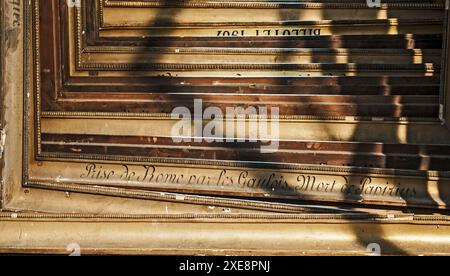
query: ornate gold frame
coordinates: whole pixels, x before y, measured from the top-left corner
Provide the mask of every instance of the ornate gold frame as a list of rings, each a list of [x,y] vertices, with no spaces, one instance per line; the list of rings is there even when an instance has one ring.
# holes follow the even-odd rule
[[[21,12],[24,24],[19,27],[22,36],[17,36],[16,49],[5,46],[3,83],[5,92],[3,106],[5,138],[4,143],[1,199],[0,226],[4,230],[0,238],[0,253],[43,253],[68,254],[67,245],[74,242],[79,243],[83,254],[159,254],[260,255],[264,254],[291,255],[313,255],[317,254],[356,255],[365,254],[369,243],[379,243],[386,254],[448,254],[450,250],[450,224],[447,216],[415,215],[404,215],[397,211],[369,210],[362,209],[362,214],[315,214],[320,212],[340,211],[331,204],[323,210],[308,206],[213,197],[178,193],[122,189],[118,187],[104,187],[80,185],[75,183],[42,182],[30,180],[27,173],[28,161],[40,167],[44,161],[36,161],[30,151],[37,145],[27,146],[32,132],[31,124],[24,121],[34,122],[32,116],[24,119],[22,115],[33,96],[28,92],[34,82],[28,62],[32,59],[33,53],[27,42],[31,40],[30,33],[26,28],[30,22],[28,2],[22,1]],[[439,202],[440,192],[435,179],[441,180],[441,174],[427,176],[428,188],[433,203],[431,207],[446,208],[445,202]],[[11,17],[3,16],[12,10],[11,2],[3,1],[2,6],[2,46],[5,45],[5,30],[12,30]],[[218,164],[195,164],[181,163],[182,167],[189,166],[198,169]],[[102,117],[97,114],[71,114],[71,118]],[[286,120],[286,128],[302,120]],[[387,202],[368,199],[367,203],[378,204]],[[431,129],[443,129],[442,125],[432,124]],[[332,174],[349,173],[345,171],[332,170]],[[43,114],[48,117],[60,116],[65,114]],[[298,172],[298,166],[284,169]],[[153,120],[159,122],[167,121],[157,116]],[[443,184],[450,185],[450,179],[445,178]],[[450,73],[447,68],[445,79],[450,79]],[[409,175],[405,179],[423,179]],[[18,231],[27,234],[17,238]],[[393,176],[381,171],[381,176]],[[322,199],[312,196],[304,199]],[[275,247],[273,240],[281,241]],[[106,1],[112,5],[117,1]],[[450,116],[447,107],[446,118]],[[344,120],[342,124],[352,124]],[[414,201],[407,206],[415,206]],[[26,213],[32,211],[43,213]],[[19,91],[26,91],[23,95]]]
[[[30,98],[25,98],[25,117],[31,120],[25,122],[25,155],[30,158],[24,160],[24,186],[63,190],[81,191],[88,190],[99,193],[111,193],[104,191],[112,187],[142,188],[159,190],[163,192],[204,193],[211,190],[202,183],[196,183],[192,186],[168,185],[157,182],[124,181],[119,178],[107,182],[95,180],[84,180],[79,177],[92,162],[99,163],[94,166],[106,168],[110,171],[120,170],[124,165],[139,170],[135,165],[151,163],[155,165],[155,170],[161,170],[165,173],[172,171],[184,171],[188,175],[189,181],[198,174],[219,182],[222,173],[259,175],[268,172],[265,165],[253,167],[239,162],[225,162],[151,157],[147,158],[115,157],[87,154],[42,153],[41,146],[42,116],[47,117],[47,126],[55,130],[62,127],[65,121],[57,122],[68,118],[73,120],[71,125],[83,128],[85,120],[106,120],[116,118],[132,122],[133,118],[150,120],[153,125],[163,126],[153,132],[157,134],[165,133],[175,121],[168,119],[170,114],[148,114],[142,115],[126,113],[46,112],[40,110],[41,102],[39,44],[40,40],[39,11],[38,5],[33,5],[33,10],[28,14],[30,22],[35,22],[32,31],[27,32],[28,37],[34,44],[34,52],[28,53],[28,58],[34,60],[33,71],[36,78],[29,83],[28,90],[35,91]],[[427,176],[408,171],[394,171],[379,169],[361,169],[334,167],[291,165],[280,164],[275,167],[278,178],[287,179],[299,185],[295,187],[288,186],[284,189],[268,191],[264,189],[243,189],[237,185],[222,188],[220,195],[245,195],[249,193],[254,196],[263,197],[278,197],[290,199],[296,199],[373,204],[382,204],[416,207],[446,208],[446,202],[442,200],[442,195],[450,194],[450,180],[446,172],[428,172]],[[305,130],[308,125],[313,126],[321,124],[339,125],[340,130],[365,125],[370,129],[374,124],[381,130],[377,137],[387,141],[383,128],[392,129],[392,133],[397,132],[399,128],[418,129],[410,133],[419,134],[420,138],[409,138],[411,142],[432,143],[450,141],[450,134],[441,122],[386,122],[373,118],[369,120],[354,118],[334,118],[330,122],[308,118],[291,116],[278,118],[281,122],[281,139],[289,139],[292,126]],[[74,17],[77,36],[74,39],[76,57],[82,54],[82,46],[81,11],[76,7]],[[421,137],[419,130],[433,132],[437,135]],[[358,194],[358,188],[371,185],[363,196]],[[311,187],[308,178],[323,184],[319,187]],[[35,116],[36,135],[37,139],[33,139],[33,116]],[[29,112],[34,97],[37,112]],[[55,182],[50,176],[60,175],[64,171],[61,179]],[[96,186],[100,185],[109,187],[84,188],[86,184]],[[122,196],[128,193],[119,189],[117,193]],[[80,60],[74,59],[77,66],[82,67]],[[30,149],[36,149],[36,161]],[[303,138],[307,140],[313,140],[314,135]],[[64,163],[67,158],[72,163]],[[111,126],[112,130],[120,128]],[[133,123],[139,128],[139,123]],[[369,134],[374,137],[373,131]]]

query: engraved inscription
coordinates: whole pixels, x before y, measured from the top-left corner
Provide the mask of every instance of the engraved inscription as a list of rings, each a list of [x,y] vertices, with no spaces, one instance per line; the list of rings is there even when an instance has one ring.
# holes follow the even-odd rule
[[[217,30],[217,37],[232,37],[257,36],[255,37],[264,36],[321,36],[321,28],[287,28],[285,29],[267,29],[245,30]]]
[[[5,20],[7,23],[6,32],[5,30],[6,38],[6,44],[7,48],[11,51],[15,51],[17,48],[21,31],[22,19],[21,13],[22,11],[21,4],[21,0],[8,0],[7,5],[8,12],[4,12],[6,17]]]
[[[110,182],[125,182],[129,184],[152,187],[157,186],[174,186],[178,188],[197,188],[208,189],[212,191],[219,191],[230,190],[236,192],[264,192],[270,195],[288,195],[293,196],[298,195],[339,196],[355,200],[367,198],[384,198],[409,200],[420,195],[416,187],[384,179],[382,180],[368,176],[357,176],[353,177],[326,175],[318,175],[299,173],[243,170],[210,170],[210,173],[201,173],[194,170],[171,170],[165,167],[149,166],[140,166],[126,165],[114,166],[91,163],[85,166],[79,177],[84,180],[90,180]]]

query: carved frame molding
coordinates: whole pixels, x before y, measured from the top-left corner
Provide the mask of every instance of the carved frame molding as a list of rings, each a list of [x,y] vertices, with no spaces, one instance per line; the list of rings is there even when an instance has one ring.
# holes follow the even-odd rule
[[[5,102],[2,109],[6,122],[5,126],[6,134],[2,188],[2,206],[4,210],[29,210],[61,213],[57,215],[21,214],[6,212],[0,213],[0,224],[4,230],[0,239],[0,253],[40,253],[67,254],[66,247],[79,232],[91,233],[93,239],[83,238],[80,242],[87,254],[225,254],[247,255],[270,254],[327,254],[331,248],[345,254],[365,254],[364,241],[380,242],[387,249],[385,254],[439,254],[448,253],[450,249],[447,238],[450,232],[448,217],[412,216],[333,216],[273,214],[278,208],[292,212],[305,211],[291,205],[263,205],[255,215],[246,214],[256,208],[251,201],[239,201],[235,206],[232,200],[226,199],[222,202],[217,198],[155,192],[133,191],[108,187],[88,187],[80,185],[63,185],[52,183],[36,183],[27,186],[28,178],[22,176],[22,164],[26,164],[29,149],[20,137],[26,137],[30,126],[17,127],[22,125],[23,99],[26,107],[29,96],[26,92],[33,82],[27,62],[33,55],[30,47],[23,47],[24,41],[30,41],[29,32],[22,30],[25,40],[19,38],[17,50],[5,48],[5,73],[1,75],[5,90]],[[292,239],[278,248],[271,248],[266,238],[278,239],[277,231],[292,235]],[[226,215],[221,211],[206,216],[210,204],[221,206],[230,206],[237,214]],[[19,244],[14,238],[19,228],[30,232],[27,242]],[[424,231],[442,244],[439,248],[420,241]],[[331,225],[333,237],[340,237],[321,244],[328,250],[317,249],[317,244],[322,234],[330,235]],[[165,215],[163,210],[169,208],[176,213],[191,212],[204,214],[190,215]],[[198,234],[205,230],[220,232],[219,236],[209,237]],[[11,22],[0,20],[6,24],[1,28],[2,47],[4,43],[5,28],[11,27]],[[50,228],[57,234],[50,239],[39,239]],[[243,233],[249,233],[244,241],[238,245],[232,242]],[[155,237],[168,232],[179,238],[154,239]],[[121,229],[123,235],[120,241],[111,229]],[[9,2],[3,1],[2,13],[11,8]],[[408,249],[404,251],[390,244],[397,243]],[[224,249],[222,242],[230,241],[230,248]],[[183,240],[185,249],[176,249]],[[434,231],[437,223],[441,226],[439,231]],[[450,79],[450,73],[446,67],[446,77]],[[403,238],[394,234],[401,230]],[[26,20],[24,25],[28,26],[29,17],[25,16]],[[103,213],[106,215],[89,215],[92,213]],[[316,237],[311,238],[311,233],[317,233]],[[312,242],[305,243],[305,236]],[[299,245],[291,241],[303,241]],[[23,96],[17,91],[25,91]],[[269,228],[274,231],[267,234]],[[156,214],[141,215],[152,212]],[[447,54],[450,49],[447,43]],[[186,236],[190,237],[186,243]]]

